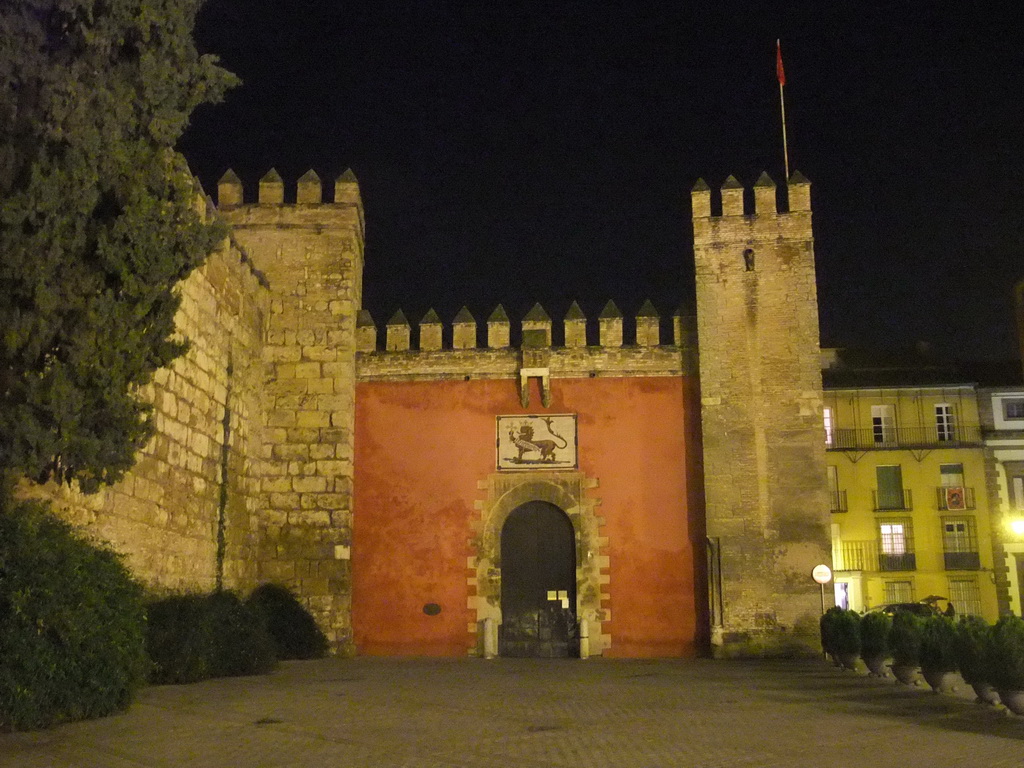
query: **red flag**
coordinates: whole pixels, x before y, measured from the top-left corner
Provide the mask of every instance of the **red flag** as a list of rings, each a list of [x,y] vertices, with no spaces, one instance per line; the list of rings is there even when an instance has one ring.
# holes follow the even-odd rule
[[[785,85],[785,74],[784,72],[780,41],[777,39],[777,59],[776,63],[777,77],[780,85]]]

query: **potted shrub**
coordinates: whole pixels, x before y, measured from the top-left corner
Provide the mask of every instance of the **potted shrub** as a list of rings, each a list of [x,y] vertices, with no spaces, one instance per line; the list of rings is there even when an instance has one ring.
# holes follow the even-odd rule
[[[884,663],[889,654],[888,637],[892,621],[890,617],[880,612],[865,614],[860,620],[859,628],[860,632],[861,649],[860,653],[871,674],[877,676],[886,676]]]
[[[991,627],[984,620],[976,616],[962,616],[957,624],[954,648],[958,669],[965,682],[971,686],[976,694],[978,703],[997,704],[999,700],[998,695],[989,681],[985,661]]]
[[[920,661],[921,637],[921,629],[922,619],[908,611],[899,611],[894,615],[889,635],[889,643],[893,659],[891,666],[893,673],[899,682],[908,685],[916,681],[917,671]]]
[[[841,610],[833,620],[832,635],[832,641],[835,657],[844,668],[852,670],[856,668],[856,662],[861,650],[860,623],[860,616],[853,610]]]
[[[989,680],[999,693],[1002,702],[1015,714],[1024,715],[1024,619],[1011,615],[1002,617],[991,629],[990,640],[985,653],[985,666]]]
[[[956,629],[952,619],[938,615],[925,619],[921,628],[920,661],[922,676],[936,693],[953,691],[957,668],[956,651]]]
[[[844,610],[836,605],[826,610],[821,616],[819,622],[822,649],[833,661],[837,666],[839,663],[836,654],[835,640],[838,617]]]

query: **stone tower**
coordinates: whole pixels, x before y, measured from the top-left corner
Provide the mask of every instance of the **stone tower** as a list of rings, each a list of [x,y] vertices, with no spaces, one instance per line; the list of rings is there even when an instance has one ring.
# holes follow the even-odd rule
[[[701,179],[692,190],[700,375],[712,641],[716,655],[774,653],[795,645],[817,648],[817,622],[820,611],[819,587],[811,578],[813,566],[831,563],[823,426],[818,323],[809,182],[798,173],[789,180],[789,212],[777,211],[775,183],[764,173],[753,186],[754,210],[744,212],[744,188],[731,176],[721,187],[721,215],[712,215],[710,189]]]
[[[361,302],[364,231],[363,211],[358,184],[350,170],[336,180],[333,203],[325,201],[320,180],[312,170],[298,180],[294,204],[285,204],[282,178],[272,169],[260,182],[257,203],[245,205],[238,176],[228,171],[218,185],[219,212],[249,258],[270,284],[270,312],[264,349],[263,455],[256,468],[259,524],[258,580],[284,582],[298,591],[340,653],[351,650],[351,606],[350,547],[351,543],[356,324]]]

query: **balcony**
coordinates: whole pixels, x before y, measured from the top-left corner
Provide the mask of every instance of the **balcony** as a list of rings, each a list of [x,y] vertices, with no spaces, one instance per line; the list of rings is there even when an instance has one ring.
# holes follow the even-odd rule
[[[916,570],[916,555],[912,553],[891,554],[879,553],[879,571],[909,571]]]
[[[876,570],[878,551],[877,541],[844,541],[833,543],[833,566],[836,571],[872,571]]]
[[[866,541],[843,541],[834,543],[832,551],[834,571],[866,571],[870,572],[885,571],[911,571],[916,570],[916,555],[912,553],[892,554],[880,553],[877,541],[870,540]]]
[[[873,510],[885,512],[889,511],[907,511],[912,510],[912,493],[910,489],[889,490],[883,489],[877,489],[872,491],[873,501]]]
[[[947,487],[936,487],[936,493],[937,509],[945,511],[948,510],[976,510],[974,489],[969,487],[959,487],[955,488]]]
[[[837,490],[835,491],[830,491],[830,512],[835,513],[844,513],[848,511],[847,500],[847,492],[844,490]]]
[[[944,428],[941,434],[934,425],[926,427],[905,427],[878,429],[855,429],[837,428],[833,430],[831,442],[826,439],[826,450],[850,451],[955,448],[981,446],[981,431],[978,425],[962,425]]]
[[[945,570],[980,570],[980,557],[978,552],[948,552],[944,552]]]

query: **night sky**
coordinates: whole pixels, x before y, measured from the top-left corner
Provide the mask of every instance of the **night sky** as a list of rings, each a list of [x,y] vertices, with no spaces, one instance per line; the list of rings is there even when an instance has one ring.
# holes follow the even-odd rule
[[[782,39],[791,166],[811,178],[823,345],[897,346],[924,339],[961,358],[1013,356],[1011,287],[1024,271],[1024,28],[1014,3],[986,3],[984,20],[964,15],[971,4],[936,2],[715,3],[515,2],[209,0],[196,28],[199,45],[244,80],[220,105],[200,108],[180,146],[207,189],[231,166],[251,189],[272,165],[291,183],[310,167],[329,181],[351,166],[360,180],[368,224],[363,304],[381,324],[400,306],[414,324],[432,306],[447,323],[464,303],[482,321],[500,301],[515,321],[537,300],[559,321],[573,298],[594,318],[610,297],[630,317],[646,297],[665,315],[694,302],[689,190],[699,176],[716,188],[731,173],[749,186],[764,169],[778,181],[783,173],[774,39]]]

